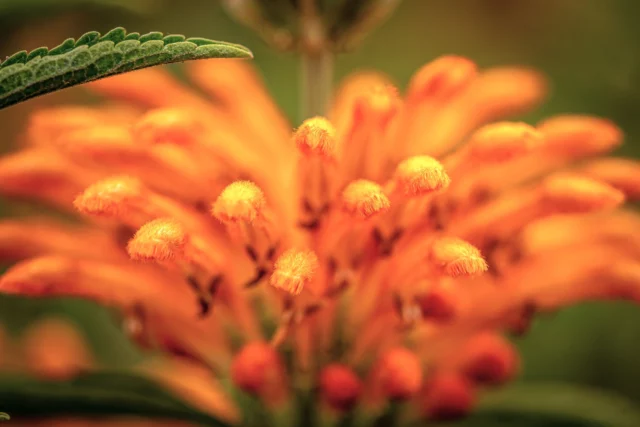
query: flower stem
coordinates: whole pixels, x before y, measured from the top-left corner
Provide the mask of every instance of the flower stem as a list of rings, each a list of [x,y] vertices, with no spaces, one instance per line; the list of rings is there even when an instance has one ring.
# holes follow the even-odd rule
[[[318,14],[316,0],[303,0],[301,4],[302,8],[300,24],[302,31],[302,40],[300,52],[300,81],[301,85],[300,90],[301,97],[300,101],[301,121],[314,116],[326,114],[332,92],[333,74],[333,55],[326,45],[325,28]]]
[[[310,117],[326,114],[332,92],[333,68],[333,56],[331,52],[324,50],[317,52],[302,52],[301,57],[301,94],[300,107],[303,120]]]

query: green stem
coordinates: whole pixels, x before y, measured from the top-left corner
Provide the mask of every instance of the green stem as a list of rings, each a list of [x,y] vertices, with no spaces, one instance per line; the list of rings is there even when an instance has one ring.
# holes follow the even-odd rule
[[[319,50],[321,51],[301,52],[301,99],[300,104],[302,120],[319,115],[325,115],[332,95],[333,73],[333,57],[332,53],[326,50]]]

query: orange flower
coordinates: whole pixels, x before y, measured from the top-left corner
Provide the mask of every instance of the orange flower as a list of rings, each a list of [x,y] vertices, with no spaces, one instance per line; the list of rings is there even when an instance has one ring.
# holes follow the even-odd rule
[[[263,399],[269,408],[291,405],[294,388],[319,389],[324,406],[340,412],[361,406],[380,409],[390,399],[422,406],[412,413],[441,419],[466,414],[483,386],[503,384],[517,374],[518,354],[500,334],[513,329],[523,333],[533,315],[588,299],[628,298],[640,302],[640,218],[620,207],[626,199],[640,198],[640,165],[630,160],[596,158],[621,144],[622,132],[609,121],[587,116],[558,116],[534,126],[504,119],[535,107],[545,96],[545,81],[537,72],[511,66],[480,71],[470,59],[450,56],[438,59],[418,70],[403,97],[384,76],[373,73],[354,75],[342,85],[327,116],[307,119],[293,133],[248,63],[228,60],[201,61],[188,65],[189,76],[211,99],[180,85],[161,69],[149,69],[92,83],[91,88],[111,99],[128,103],[97,109],[62,107],[37,112],[29,125],[29,147],[0,160],[0,191],[7,196],[33,199],[82,214],[84,222],[76,227],[38,218],[0,223],[0,257],[19,262],[0,279],[1,292],[43,297],[66,295],[92,299],[122,309],[132,337],[143,345],[156,345],[178,361],[186,354],[196,362],[214,367],[220,383],[193,376],[193,392],[185,380],[176,387],[188,396],[202,396],[209,385],[213,391],[197,401],[232,420],[238,414],[221,391],[231,379],[235,387]]]

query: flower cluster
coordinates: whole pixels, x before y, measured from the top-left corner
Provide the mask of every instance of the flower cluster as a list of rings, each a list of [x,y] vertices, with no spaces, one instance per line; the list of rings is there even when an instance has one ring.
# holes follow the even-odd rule
[[[6,196],[35,199],[83,215],[82,224],[70,224],[43,217],[5,221],[0,226],[0,253],[5,260],[20,261],[0,279],[0,291],[36,297],[76,296],[120,308],[128,334],[142,346],[163,350],[177,364],[206,365],[213,379],[199,371],[189,377],[168,369],[164,378],[182,390],[197,388],[190,396],[233,421],[241,417],[231,396],[233,389],[252,395],[275,413],[291,413],[300,395],[312,395],[321,414],[338,418],[349,412],[366,420],[399,403],[405,418],[449,419],[468,414],[482,389],[510,381],[519,369],[518,353],[503,333],[525,333],[535,315],[585,300],[625,298],[640,301],[640,218],[620,205],[640,197],[640,165],[627,159],[597,157],[621,144],[622,132],[606,119],[575,115],[555,116],[536,125],[499,120],[533,109],[545,97],[545,79],[535,71],[512,66],[479,71],[472,60],[446,55],[418,69],[402,97],[386,76],[362,72],[347,79],[337,92],[328,116],[308,118],[293,133],[247,62],[227,60],[197,61],[186,68],[200,92],[185,87],[158,68],[93,82],[90,87],[113,101],[100,107],[59,107],[38,111],[31,119],[24,149],[0,159],[0,192]]]

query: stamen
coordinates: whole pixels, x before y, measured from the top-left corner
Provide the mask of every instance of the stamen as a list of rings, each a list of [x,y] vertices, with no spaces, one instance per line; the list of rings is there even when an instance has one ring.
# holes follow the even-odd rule
[[[382,187],[373,182],[365,180],[359,180],[349,183],[342,193],[342,209],[351,215],[365,219],[369,218],[377,214],[388,211],[390,207],[390,202]]]
[[[436,159],[428,156],[415,156],[402,161],[397,167],[391,183],[392,191],[397,192],[405,196],[412,197],[428,194],[432,192],[447,188],[450,183],[450,179],[443,167]]]
[[[303,251],[295,249],[289,249],[282,254],[275,262],[274,271],[270,279],[271,285],[278,289],[280,289],[293,295],[298,295],[302,292],[303,288],[309,284],[313,278],[318,267],[318,257],[311,251]]]
[[[266,200],[263,192],[258,186],[249,181],[236,181],[225,188],[214,204],[212,210],[212,214],[221,221],[225,223],[236,223],[240,221],[252,223],[263,216],[266,205]]]
[[[460,239],[449,237],[442,237],[434,240],[431,247],[431,258],[436,264],[440,265],[447,274],[453,277],[478,275],[487,271],[489,267],[477,248],[465,241]]]
[[[415,353],[405,348],[398,347],[387,351],[380,360],[378,376],[384,395],[393,400],[407,400],[414,396],[420,389],[422,385],[422,369],[420,361]]]
[[[90,186],[80,195],[74,201],[74,207],[83,214],[120,219],[130,214],[131,205],[142,200],[144,188],[140,180],[136,178],[127,176],[118,176],[105,179]]]
[[[184,259],[188,238],[182,226],[177,222],[171,219],[161,218],[152,221],[142,226],[136,233],[127,246],[127,250],[129,254],[134,260],[143,261],[165,262]]]
[[[299,127],[294,134],[294,141],[302,153],[307,156],[319,156],[322,158],[330,160],[335,159],[337,150],[335,129],[331,123],[324,117],[316,117],[305,120]]]

